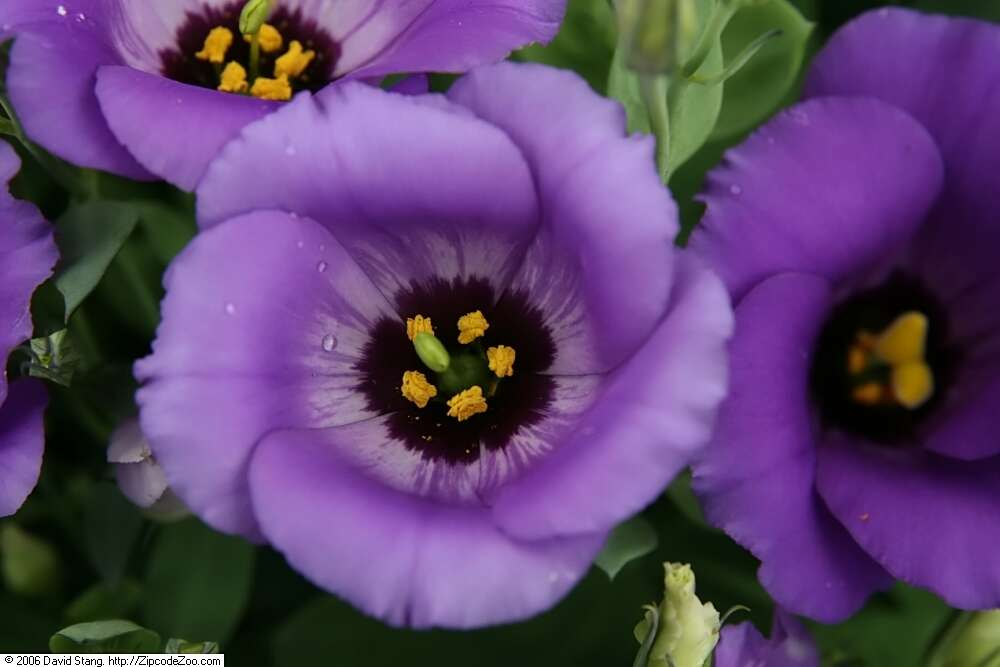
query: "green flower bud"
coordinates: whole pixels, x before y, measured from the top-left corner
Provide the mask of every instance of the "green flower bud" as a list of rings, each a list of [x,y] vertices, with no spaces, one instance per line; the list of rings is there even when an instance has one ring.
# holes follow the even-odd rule
[[[969,612],[961,614],[947,630],[927,663],[929,667],[1000,667],[1000,610]]]
[[[258,32],[266,21],[270,12],[272,0],[249,0],[246,4],[241,12],[239,20],[239,28],[241,33],[253,35]]]
[[[690,566],[686,564],[665,563],[665,595],[658,608],[659,622],[656,631],[657,635],[648,656],[648,667],[702,667],[713,651],[719,639],[720,615],[711,603],[702,603],[695,593],[695,577]],[[651,630],[648,617],[635,627],[634,635],[641,644]]]
[[[421,360],[429,369],[438,373],[442,373],[448,369],[450,365],[450,356],[447,350],[441,342],[431,333],[422,332],[417,334],[414,338],[413,343],[418,356]]]
[[[61,573],[58,557],[54,549],[47,543],[29,534],[12,522],[7,522],[0,529],[0,554],[4,584],[10,591],[27,596],[41,596],[58,590]]]
[[[697,11],[693,0],[617,0],[620,33],[624,50],[626,67],[644,74],[671,74],[683,64],[698,35],[698,20]]]

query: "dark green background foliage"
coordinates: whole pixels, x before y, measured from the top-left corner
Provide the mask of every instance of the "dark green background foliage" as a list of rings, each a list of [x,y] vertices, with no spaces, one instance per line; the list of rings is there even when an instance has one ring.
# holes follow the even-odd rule
[[[193,199],[162,185],[140,185],[62,165],[42,164],[19,146],[25,166],[13,185],[15,195],[34,201],[56,225],[64,244],[73,245],[81,224],[129,236],[104,273],[92,267],[95,283],[75,311],[51,282],[41,289],[33,302],[37,336],[68,326],[82,360],[70,389],[51,385],[52,403],[47,416],[48,439],[41,483],[12,522],[52,547],[58,558],[58,574],[31,595],[0,588],[0,652],[47,651],[50,636],[70,623],[126,617],[166,638],[218,641],[233,665],[289,665],[481,667],[538,666],[609,667],[631,665],[637,646],[631,632],[644,604],[660,599],[663,560],[693,563],[700,596],[722,610],[744,604],[752,611],[738,615],[767,630],[774,607],[755,577],[757,562],[746,552],[704,522],[683,478],[643,514],[659,536],[655,552],[628,563],[613,581],[597,568],[554,610],[521,624],[472,632],[417,632],[391,629],[365,617],[303,580],[274,551],[212,532],[195,519],[167,525],[147,520],[119,494],[104,454],[110,432],[121,419],[134,413],[131,363],[148,352],[158,319],[162,272],[194,232]],[[915,666],[955,613],[932,595],[900,586],[874,598],[858,616],[837,626],[810,625],[829,665]],[[571,0],[567,22],[553,45],[522,50],[514,57],[578,70],[598,92],[605,93],[616,35],[604,0]],[[741,135],[710,141],[670,181],[689,229],[702,212],[693,199],[706,172]],[[804,50],[807,60],[839,25],[878,3],[861,0],[794,0],[803,15],[817,24]],[[999,0],[918,0],[898,4],[1000,20]],[[749,68],[738,86],[752,90],[759,68]],[[12,374],[24,359],[11,360]]]

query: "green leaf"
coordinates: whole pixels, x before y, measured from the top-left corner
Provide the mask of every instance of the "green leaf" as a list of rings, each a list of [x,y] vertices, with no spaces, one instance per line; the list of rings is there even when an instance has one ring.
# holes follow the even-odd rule
[[[87,552],[93,566],[104,579],[113,585],[121,581],[124,574],[134,545],[142,527],[142,518],[138,511],[120,492],[114,484],[104,483],[95,488],[84,510],[84,523]]]
[[[168,265],[193,237],[197,231],[193,202],[185,202],[183,207],[172,206],[158,201],[135,202],[140,218],[140,227],[147,237],[149,247],[164,266]]]
[[[164,651],[168,654],[217,654],[221,651],[219,644],[215,642],[189,642],[182,639],[172,638],[167,641]]]
[[[125,579],[117,585],[112,585],[104,582],[95,585],[83,592],[67,606],[64,612],[67,621],[71,623],[81,623],[95,621],[103,619],[130,616],[137,606],[139,601],[141,591],[137,583],[129,579]]]
[[[641,517],[635,517],[615,527],[611,533],[604,547],[595,560],[595,564],[599,567],[612,579],[630,562],[648,554],[656,549],[658,542],[657,533],[650,523]]]
[[[55,653],[154,653],[159,651],[161,641],[158,634],[126,620],[108,620],[74,625],[63,629],[51,637],[49,644],[50,650]]]
[[[610,64],[615,48],[615,17],[608,0],[569,0],[566,16],[558,33],[552,42],[547,45],[534,44],[514,53],[513,59],[525,62],[537,62],[560,68],[573,70],[585,78],[596,91],[603,93],[606,89]]]
[[[47,336],[32,339],[29,344],[33,359],[29,365],[28,370],[30,376],[49,380],[67,387],[71,385],[72,379],[80,360],[67,329],[62,329]]]
[[[789,94],[795,84],[805,57],[807,43],[814,27],[787,0],[769,0],[762,4],[746,7],[738,11],[730,21],[722,35],[722,50],[727,64],[735,60],[765,34],[780,29],[781,35],[767,41],[740,70],[725,82],[722,109],[711,136],[713,140],[735,136],[760,122],[776,110]]]
[[[647,667],[651,650],[656,641],[659,625],[659,612],[657,607],[652,605],[647,605],[644,609],[644,619],[640,624],[643,630],[644,639],[643,639],[639,650],[633,663],[633,667]]]
[[[238,624],[248,602],[252,577],[254,551],[252,545],[240,539],[215,532],[200,522],[191,519],[163,527],[151,555],[145,580],[146,594],[143,603],[143,618],[150,625],[171,636],[226,642]]]
[[[135,227],[139,217],[135,208],[127,204],[105,201],[90,201],[70,208],[56,224],[56,239],[62,258],[59,269],[54,280],[57,287],[64,297],[66,309],[65,314],[66,320],[98,284],[110,264]]]
[[[912,6],[916,9],[927,12],[940,13],[958,16],[964,16],[989,21],[1000,22],[1000,3],[989,0],[919,0]]]
[[[10,591],[27,596],[41,596],[53,592],[59,588],[62,568],[56,551],[50,544],[26,532],[11,521],[7,521],[0,528],[0,560],[4,583]]]

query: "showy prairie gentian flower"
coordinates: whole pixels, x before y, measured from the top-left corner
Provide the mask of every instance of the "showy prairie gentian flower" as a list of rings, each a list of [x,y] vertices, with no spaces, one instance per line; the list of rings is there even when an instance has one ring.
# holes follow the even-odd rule
[[[724,627],[714,657],[713,667],[819,667],[820,663],[817,649],[811,637],[799,621],[782,610],[776,610],[770,636],[767,640],[748,622]]]
[[[36,485],[40,471],[44,444],[43,417],[47,397],[43,384],[37,380],[24,378],[8,386],[6,370],[7,359],[13,349],[33,335],[30,305],[32,293],[51,273],[57,257],[51,228],[33,205],[13,198],[5,186],[19,169],[20,163],[14,151],[8,144],[0,142],[0,177],[5,185],[0,197],[0,321],[0,358],[2,365],[0,376],[0,517],[14,514]]]
[[[986,608],[1000,606],[1000,571],[995,556],[1000,540],[1000,444],[995,422],[1000,411],[1000,264],[1000,225],[995,202],[1000,186],[1000,26],[886,8],[860,17],[837,33],[815,62],[806,89],[811,99],[783,113],[729,153],[727,163],[710,175],[705,223],[691,245],[720,271],[737,303],[737,331],[732,348],[733,382],[712,448],[696,469],[696,482],[711,519],[761,558],[761,581],[785,608],[823,620],[842,619],[893,577],[933,590],[957,608]]]
[[[354,83],[331,87],[314,97],[303,96],[245,130],[211,166],[198,191],[201,233],[169,270],[163,318],[152,356],[139,363],[141,423],[174,491],[202,518],[219,529],[268,540],[312,581],[395,625],[468,627],[519,619],[552,606],[585,572],[612,526],[648,504],[706,441],[726,380],[725,345],[731,324],[727,295],[713,275],[673,249],[677,209],[655,175],[652,138],[626,137],[624,112],[572,74],[538,66],[504,64],[475,70],[444,95],[402,96]]]
[[[245,125],[276,109],[296,91],[316,91],[337,78],[373,78],[401,72],[464,71],[475,65],[501,59],[514,48],[533,41],[548,41],[558,31],[566,0],[275,0],[268,21],[259,34],[256,69],[251,56],[251,44],[238,30],[244,0],[8,0],[0,10],[1,32],[16,35],[7,77],[9,95],[29,137],[53,153],[73,163],[139,179],[149,178],[149,171],[183,188],[193,190],[209,161]]]

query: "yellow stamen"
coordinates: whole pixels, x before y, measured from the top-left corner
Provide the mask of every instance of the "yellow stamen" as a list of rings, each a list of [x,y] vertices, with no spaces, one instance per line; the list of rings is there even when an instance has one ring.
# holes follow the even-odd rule
[[[301,43],[294,39],[290,44],[287,52],[276,60],[275,65],[275,77],[279,78],[283,76],[290,78],[294,78],[300,76],[310,64],[316,54],[313,50],[304,51]]]
[[[883,393],[883,389],[882,385],[876,382],[871,382],[860,385],[852,390],[852,397],[855,402],[865,405],[876,405],[882,401]]]
[[[222,64],[225,60],[226,53],[232,44],[234,39],[233,33],[228,29],[224,27],[215,27],[210,32],[205,40],[202,50],[195,54],[196,58],[208,61],[215,64]]]
[[[412,318],[407,318],[406,325],[407,336],[412,342],[418,333],[428,333],[433,335],[434,331],[431,319],[418,314]]]
[[[491,347],[487,349],[488,368],[495,373],[497,377],[509,377],[513,375],[513,365],[515,360],[516,354],[514,349],[508,346],[500,345],[501,346]]]
[[[244,93],[248,90],[247,75],[245,68],[235,61],[231,61],[226,66],[221,75],[221,82],[217,89],[220,91],[234,93]]]
[[[272,25],[266,23],[262,25],[258,34],[259,44],[262,51],[266,53],[271,53],[279,51],[283,45],[283,38],[279,31]],[[248,43],[252,43],[253,35],[244,35],[244,40]]]
[[[430,400],[437,395],[437,391],[436,387],[428,382],[425,375],[418,371],[406,371],[403,376],[401,388],[401,393],[406,399],[417,405],[418,408],[424,408]]]
[[[490,325],[480,311],[476,310],[465,315],[459,318],[458,323],[459,334],[458,339],[459,343],[463,344],[467,344],[484,335]]]
[[[447,415],[457,419],[460,423],[473,416],[487,411],[487,403],[483,395],[481,387],[477,386],[473,386],[450,398],[448,402],[449,410]]]
[[[912,410],[920,407],[932,396],[934,389],[933,373],[928,365],[922,361],[917,361],[897,365],[892,369],[891,382],[892,390],[896,400],[905,407]]]
[[[869,361],[869,354],[858,344],[851,346],[848,352],[848,371],[853,375],[860,373],[867,368]]]
[[[878,338],[875,348],[876,355],[885,362],[893,366],[922,361],[924,356],[928,329],[928,318],[920,312],[911,311],[899,316]]]
[[[267,100],[280,101],[286,101],[292,98],[292,89],[288,79],[284,77],[280,77],[276,79],[271,79],[263,77],[258,77],[254,82],[250,93],[255,97]]]

